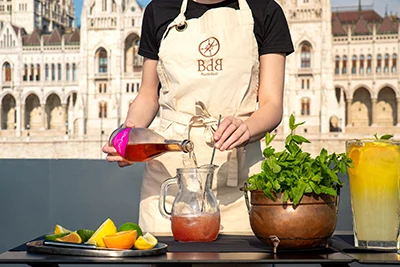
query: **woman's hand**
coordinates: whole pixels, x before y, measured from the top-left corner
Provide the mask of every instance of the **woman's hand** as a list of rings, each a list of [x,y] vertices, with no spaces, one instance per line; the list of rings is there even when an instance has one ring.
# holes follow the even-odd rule
[[[103,146],[102,151],[102,152],[107,154],[106,159],[109,162],[117,162],[120,167],[124,167],[129,166],[134,164],[134,162],[129,161],[125,159],[117,153],[117,151],[111,144],[110,146],[108,142]],[[128,119],[127,119],[123,125],[121,127],[127,128],[125,127],[133,128],[135,127],[134,123]]]
[[[221,151],[228,150],[238,147],[245,146],[250,140],[251,134],[247,125],[240,119],[236,118],[232,116],[228,116],[221,122],[218,128],[215,132],[213,136],[215,142],[214,146]]]

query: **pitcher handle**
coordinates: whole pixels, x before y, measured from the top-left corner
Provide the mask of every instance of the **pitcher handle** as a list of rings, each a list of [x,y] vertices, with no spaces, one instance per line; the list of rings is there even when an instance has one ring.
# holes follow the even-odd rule
[[[167,179],[162,183],[160,192],[159,203],[159,210],[161,214],[164,218],[169,219],[171,218],[171,212],[167,211],[165,204],[166,202],[166,197],[168,189],[169,186],[173,184],[177,184],[177,176]]]
[[[245,203],[248,211],[248,213],[250,213],[250,209],[251,209],[248,193],[248,189],[247,189],[248,187],[246,182],[245,182],[243,187],[240,188],[240,190],[244,192]]]

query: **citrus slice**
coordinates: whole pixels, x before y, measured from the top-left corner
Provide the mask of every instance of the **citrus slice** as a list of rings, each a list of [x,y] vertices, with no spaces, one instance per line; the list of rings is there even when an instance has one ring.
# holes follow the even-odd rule
[[[58,224],[57,223],[54,230],[54,234],[68,233],[73,231],[69,230]]]
[[[137,236],[137,231],[135,230],[128,230],[126,231],[122,231],[111,235],[107,235],[103,237],[103,240],[107,248],[108,248],[128,249],[132,248],[135,243]]]
[[[82,242],[87,242],[94,233],[94,231],[93,230],[85,229],[79,229],[76,231],[82,239]]]
[[[105,245],[103,239],[104,236],[114,234],[117,232],[117,229],[113,221],[109,218],[107,219],[106,219],[89,239],[86,243],[91,244],[93,244],[99,247],[105,247]]]
[[[78,233],[75,232],[71,232],[65,236],[58,238],[54,239],[57,241],[67,242],[76,243],[82,243],[82,240]]]
[[[130,222],[125,222],[118,228],[118,232],[120,232],[130,230],[135,230],[137,231],[137,235],[138,237],[143,235],[142,233],[142,229],[136,223]]]
[[[47,240],[51,240],[54,241],[58,238],[64,237],[65,236],[69,234],[69,232],[65,232],[67,233],[53,234],[45,235],[45,239]]]
[[[158,241],[152,234],[148,233],[147,233],[144,235],[139,237],[136,241],[134,245],[135,248],[141,250],[145,250],[152,249],[156,244],[157,246]]]

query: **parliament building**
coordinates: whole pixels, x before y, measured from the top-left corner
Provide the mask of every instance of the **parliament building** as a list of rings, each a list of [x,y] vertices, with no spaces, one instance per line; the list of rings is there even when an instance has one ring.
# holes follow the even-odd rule
[[[85,0],[82,9],[80,27],[75,27],[74,8],[73,0],[0,0],[0,157],[5,158],[76,158],[89,159],[104,158],[101,148],[112,131],[124,120],[130,103],[136,96],[140,88],[143,58],[137,54],[140,38],[142,17],[146,3],[133,0]],[[279,147],[288,132],[288,121],[290,114],[295,114],[297,121],[307,122],[297,130],[315,145],[311,150],[316,153],[324,146],[330,151],[344,152],[344,140],[390,133],[400,138],[400,72],[399,68],[400,38],[400,19],[388,11],[382,16],[370,7],[359,5],[353,8],[331,8],[330,0],[279,0],[280,4],[285,12],[291,31],[295,52],[287,57],[285,84],[284,118],[281,124],[275,131],[279,136],[275,141]]]

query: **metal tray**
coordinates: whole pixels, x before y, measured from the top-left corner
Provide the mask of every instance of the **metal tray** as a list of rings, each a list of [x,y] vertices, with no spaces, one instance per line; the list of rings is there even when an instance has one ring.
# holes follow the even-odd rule
[[[158,243],[153,249],[147,250],[139,250],[133,249],[123,250],[103,248],[96,248],[92,249],[63,247],[55,246],[43,245],[43,240],[37,240],[26,243],[28,252],[38,253],[55,254],[60,255],[81,256],[104,257],[135,257],[150,256],[162,254],[166,253],[168,245],[163,243]]]

